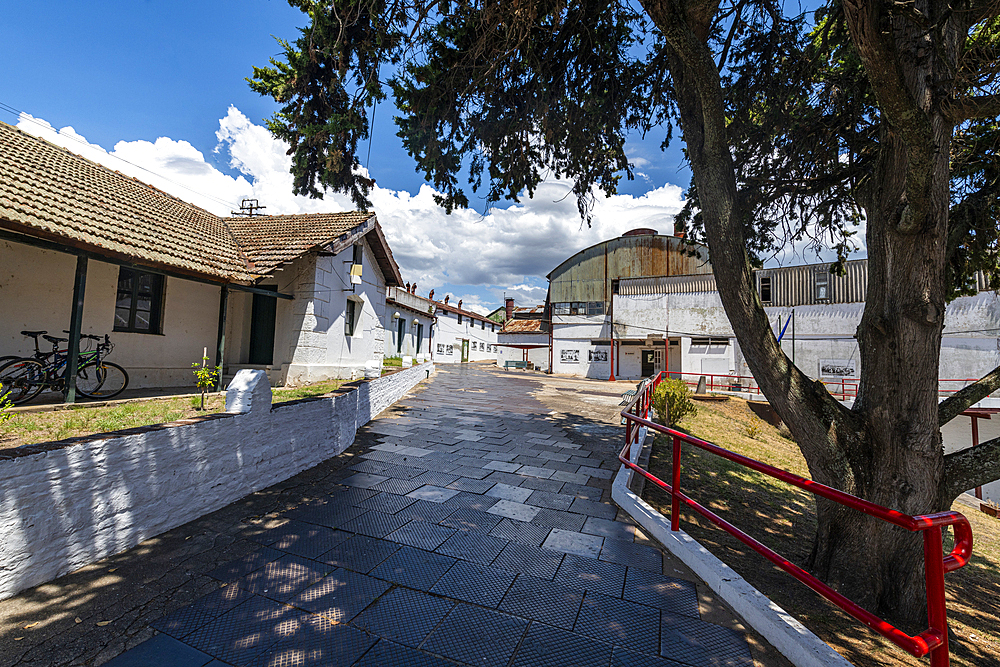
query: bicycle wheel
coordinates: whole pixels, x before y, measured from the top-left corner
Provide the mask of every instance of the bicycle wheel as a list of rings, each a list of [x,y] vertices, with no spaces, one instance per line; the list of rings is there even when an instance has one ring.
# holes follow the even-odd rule
[[[36,360],[27,358],[19,358],[0,365],[0,395],[7,394],[7,398],[14,404],[18,404],[26,402],[38,395],[44,387],[46,377],[43,365]]]
[[[106,400],[118,395],[127,387],[129,380],[127,372],[121,367],[114,363],[103,361],[104,362],[86,364],[78,370],[77,379],[77,392],[83,397]]]

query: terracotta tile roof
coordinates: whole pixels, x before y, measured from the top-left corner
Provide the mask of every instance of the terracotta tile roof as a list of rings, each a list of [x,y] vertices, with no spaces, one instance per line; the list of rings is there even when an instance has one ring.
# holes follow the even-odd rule
[[[437,309],[462,315],[478,321],[484,321],[496,324],[497,322],[490,320],[487,316],[463,309],[460,309],[450,303],[446,304],[443,302],[437,301],[433,301]]]
[[[401,284],[401,276],[373,212],[223,218],[4,123],[0,122],[0,228],[40,237],[116,259],[215,279],[221,282],[251,282],[310,251],[333,245],[337,251],[366,235],[389,286]]]
[[[219,217],[130,177],[125,176],[4,123],[0,122],[0,220],[6,220],[11,228],[85,248],[92,249],[141,264],[169,267],[196,274],[236,281],[245,281],[252,278],[234,240]]]
[[[547,329],[542,326],[546,323],[539,319],[511,319],[505,323],[502,329],[499,333],[503,334],[524,333],[546,333]]]
[[[318,249],[346,236],[353,230],[374,218],[374,212],[355,212],[342,213],[243,217],[233,217],[224,219],[240,247],[250,261],[255,273],[266,274],[312,250]]]

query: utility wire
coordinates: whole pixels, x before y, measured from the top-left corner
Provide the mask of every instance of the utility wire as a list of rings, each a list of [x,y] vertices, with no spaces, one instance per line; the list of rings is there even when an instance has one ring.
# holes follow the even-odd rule
[[[133,167],[163,180],[196,195],[231,208],[232,203],[213,196],[195,190],[183,184],[179,183],[149,169],[134,163],[99,147],[107,155]],[[61,137],[76,142],[93,150],[96,147],[78,136],[63,133],[47,123],[42,122],[19,110],[5,103],[0,100],[0,109],[17,116],[19,121],[22,120],[30,122],[42,128],[53,131]]]

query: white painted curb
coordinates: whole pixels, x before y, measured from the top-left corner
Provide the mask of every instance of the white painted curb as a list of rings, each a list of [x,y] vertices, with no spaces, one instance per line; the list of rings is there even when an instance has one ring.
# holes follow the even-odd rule
[[[672,532],[666,518],[628,488],[632,471],[622,464],[613,482],[612,499],[623,509],[647,532],[683,562],[765,639],[797,667],[853,667],[849,662],[790,615],[754,588],[732,569],[713,555],[683,531]],[[637,460],[645,434],[642,428],[638,442],[633,445],[630,455],[632,461]]]

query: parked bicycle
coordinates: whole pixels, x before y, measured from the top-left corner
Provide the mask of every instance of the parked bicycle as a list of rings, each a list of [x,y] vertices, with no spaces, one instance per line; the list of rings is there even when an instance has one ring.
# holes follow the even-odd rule
[[[65,376],[68,366],[68,349],[59,350],[60,343],[68,342],[68,338],[49,336],[46,331],[21,331],[22,335],[34,339],[35,352],[32,357],[15,358],[0,364],[0,396],[7,391],[9,400],[15,405],[27,402],[35,397],[45,389],[66,393],[68,389]],[[121,366],[105,360],[115,346],[106,334],[103,340],[98,336],[82,334],[80,339],[96,342],[96,348],[80,351],[77,364],[76,389],[80,396],[93,399],[110,399],[124,391],[130,381],[127,372]],[[52,351],[41,351],[38,340],[39,336],[52,344]]]

